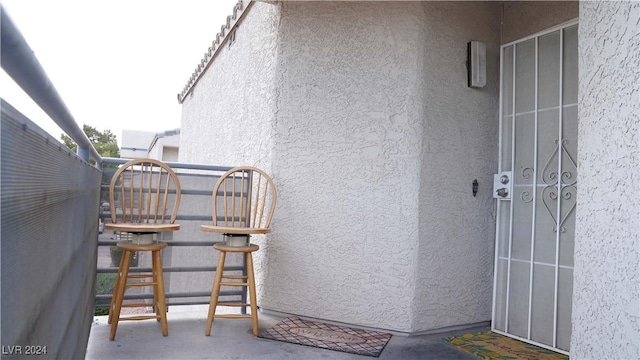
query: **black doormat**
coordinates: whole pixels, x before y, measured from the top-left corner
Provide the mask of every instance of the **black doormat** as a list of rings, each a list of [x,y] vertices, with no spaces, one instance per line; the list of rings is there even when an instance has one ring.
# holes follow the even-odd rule
[[[391,334],[375,331],[352,328],[324,323],[303,320],[296,317],[289,317],[282,320],[271,328],[261,333],[259,337],[263,338],[343,352],[369,356],[378,357],[392,336]]]

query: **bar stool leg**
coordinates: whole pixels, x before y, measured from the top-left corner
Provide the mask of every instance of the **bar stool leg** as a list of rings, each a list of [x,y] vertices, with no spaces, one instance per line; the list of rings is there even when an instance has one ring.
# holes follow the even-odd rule
[[[117,328],[121,311],[122,304],[124,296],[130,263],[131,253],[130,251],[124,250],[122,255],[121,264],[119,268],[120,270],[118,274],[118,281],[117,279],[118,288],[114,289],[115,297],[115,301],[113,311],[113,315],[111,323],[110,336],[109,338],[112,342],[115,338]]]
[[[210,336],[211,332],[211,328],[214,320],[221,284],[225,261],[226,253],[225,251],[219,251],[219,260],[213,285],[211,294],[210,303],[208,314],[207,322],[205,330],[205,335]]]
[[[254,270],[253,266],[252,253],[247,251],[246,255],[247,269],[248,285],[249,289],[252,324],[253,335],[257,337],[259,333],[258,324],[258,318],[257,301],[255,285]]]
[[[152,287],[153,291],[153,309],[157,317],[156,321],[160,322],[161,320],[160,313],[158,305],[159,298],[158,285],[157,287],[158,281],[157,271],[155,271],[156,267],[156,262],[155,253],[153,250],[151,253],[152,268],[151,272],[153,285]]]
[[[116,280],[109,308],[108,324],[112,324],[113,315],[115,311],[115,306],[116,300],[115,302],[118,292],[119,286],[121,278],[120,274],[121,274],[123,270],[123,266],[124,262],[122,257],[121,260],[119,264],[118,271],[116,274]]]
[[[157,295],[156,296],[156,313],[160,316],[160,320],[162,331],[163,336],[168,336],[168,330],[166,314],[166,308],[164,284],[163,275],[161,254],[160,249],[156,251],[152,251],[152,269],[156,283],[154,287],[154,291]]]

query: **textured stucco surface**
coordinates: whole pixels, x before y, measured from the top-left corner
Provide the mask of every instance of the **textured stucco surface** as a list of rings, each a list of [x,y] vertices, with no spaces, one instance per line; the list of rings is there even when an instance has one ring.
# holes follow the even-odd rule
[[[275,56],[278,15],[277,6],[256,1],[250,10],[252,16],[245,18],[237,28],[234,42],[223,46],[210,67],[183,102],[179,158],[183,162],[229,166],[250,165],[260,167],[272,175],[277,183],[278,175],[271,167],[274,136],[272,131],[275,121]],[[184,261],[197,265],[211,265],[217,263],[217,258],[212,249],[208,251],[174,253],[172,259],[177,263]],[[198,284],[212,284],[213,277],[212,273],[198,273],[188,278],[182,274],[172,274],[172,292]],[[199,224],[189,221],[176,235],[192,240],[223,240],[221,235],[199,231]],[[254,257],[257,285],[260,290],[264,272],[261,259],[265,251],[260,250]],[[198,207],[191,209],[198,214],[210,213],[207,201],[207,208]],[[252,240],[262,245],[263,240],[260,236]],[[214,181],[210,182],[209,189],[213,189]],[[279,223],[276,218],[272,224]]]
[[[212,64],[183,102],[180,151],[179,160],[185,161],[221,165],[252,165],[261,167],[268,171],[272,171],[270,163],[273,137],[272,128],[275,120],[275,99],[276,93],[274,86],[277,13],[274,5],[256,2],[250,10],[252,14],[240,24],[236,31],[234,43],[224,45]]]
[[[422,93],[420,118],[423,122],[420,177],[418,249],[412,250],[418,254],[415,292],[413,301],[414,331],[424,330],[490,320],[491,315],[494,236],[495,232],[495,205],[492,195],[493,175],[497,170],[498,140],[498,111],[499,31],[500,11],[498,3],[423,2],[421,8],[424,17],[422,21],[421,88]],[[487,85],[481,89],[466,88],[466,50],[464,46],[470,39],[487,43]],[[472,194],[472,181],[478,179],[479,189],[476,198]]]
[[[497,79],[500,8],[498,4],[343,2],[286,2],[277,4],[257,3],[237,30],[236,43],[222,51],[184,103],[180,156],[181,161],[234,165],[247,163],[263,167],[273,175],[279,193],[272,233],[266,237],[256,261],[259,302],[262,308],[317,318],[403,332],[415,332],[490,320],[494,207],[491,198],[491,175],[496,169],[497,143]],[[466,42],[477,39],[489,43],[488,87],[476,91],[466,87]],[[471,182],[477,178],[481,184],[478,198],[471,195]]]
[[[281,220],[268,249],[264,307],[323,319],[410,332],[418,230],[417,196],[419,181],[421,121],[417,112],[419,101],[417,55],[413,49],[420,46],[418,4],[392,6],[379,3],[340,2],[292,3],[282,4],[278,56],[278,113],[275,134],[274,165],[279,177],[281,207],[277,216]]]
[[[571,346],[571,358],[640,359],[640,242],[638,238],[640,227],[640,175],[638,126],[640,113],[640,2],[581,2],[579,36],[579,180],[575,249],[574,300],[572,314],[573,332]]]
[[[492,194],[492,174],[497,170],[498,140],[498,70],[502,4],[495,2],[284,2],[276,4],[257,2],[240,25],[233,46],[224,48],[184,103],[180,160],[227,165],[250,164],[260,166],[273,175],[279,195],[272,233],[258,242],[263,246],[256,260],[259,302],[262,308],[322,319],[412,333],[490,320],[495,210]],[[487,86],[482,89],[466,88],[466,42],[477,39],[487,44]],[[475,178],[480,183],[477,197],[472,197],[471,184]],[[533,18],[530,31],[542,30]],[[555,18],[549,26],[563,21]]]
[[[498,43],[499,8],[493,5],[433,4],[407,3],[403,4],[357,3],[283,3],[278,33],[277,76],[278,102],[272,165],[279,176],[281,208],[276,216],[287,226],[274,227],[273,240],[266,247],[263,308],[360,325],[410,332],[483,321],[490,319],[493,229],[492,202],[488,185],[495,168],[497,121],[496,80],[485,91],[466,88],[466,42],[473,39]],[[477,199],[471,196],[471,180],[479,177],[483,190]],[[490,53],[493,59],[489,76],[497,77],[497,54],[495,44]],[[464,222],[445,208],[457,213],[473,214],[472,221]],[[443,196],[439,190],[450,185],[455,178],[451,191]],[[448,136],[461,140],[449,145]],[[473,271],[457,272],[466,265]],[[451,246],[452,242],[462,246],[459,250]],[[462,28],[451,28],[452,21]]]
[[[502,4],[503,11],[502,32],[502,44],[509,43],[559,24],[578,18],[579,1],[504,1]]]

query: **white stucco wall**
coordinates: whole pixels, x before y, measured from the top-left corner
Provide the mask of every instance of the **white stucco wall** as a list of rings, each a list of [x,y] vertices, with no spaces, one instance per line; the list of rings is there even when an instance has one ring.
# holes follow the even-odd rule
[[[184,102],[180,161],[226,165],[253,164],[273,174],[280,195],[271,235],[257,241],[263,246],[256,260],[261,308],[359,325],[412,333],[490,320],[495,209],[491,195],[493,174],[497,169],[498,43],[519,30],[501,34],[502,4],[491,2],[413,2],[393,3],[371,2],[287,2],[274,4],[258,2],[238,28],[235,43],[224,48]],[[482,89],[466,88],[466,42],[477,39],[487,43],[488,85]],[[573,5],[558,5],[565,11],[552,17],[552,25],[576,14]],[[538,17],[520,25],[536,30],[545,20]],[[478,196],[473,198],[470,185],[475,178],[480,182]]]
[[[419,116],[418,55],[413,49],[420,47],[419,4],[391,4],[364,2],[334,2],[294,3],[285,2],[282,7],[279,35],[277,86],[279,93],[273,165],[277,169],[281,203],[274,228],[274,240],[268,247],[263,307],[322,319],[401,331],[411,331],[413,290],[418,232],[418,206],[421,124]]]
[[[273,165],[280,176],[282,207],[278,216],[295,226],[277,228],[265,258],[268,263],[263,307],[302,315],[405,332],[414,332],[490,320],[494,227],[491,183],[497,156],[497,80],[500,7],[496,4],[399,3],[284,3],[279,30],[278,73],[278,114]],[[472,39],[489,42],[489,85],[480,91],[466,88],[466,43]],[[481,190],[477,198],[472,197],[471,181],[478,178]]]
[[[421,9],[423,13],[421,39],[421,117],[424,129],[422,138],[419,201],[419,246],[411,251],[418,253],[413,308],[414,317],[413,330],[419,331],[487,321],[491,320],[495,231],[495,201],[492,197],[493,175],[497,170],[498,144],[499,47],[500,33],[500,4],[481,2],[424,2]],[[487,85],[481,89],[466,88],[466,42],[477,39],[487,44]],[[475,178],[479,183],[477,197],[472,195],[472,183]]]
[[[505,1],[501,3],[502,11],[502,30],[501,39],[502,44],[510,43],[535,33],[574,19],[578,18],[578,13],[579,1]]]
[[[275,91],[274,86],[277,13],[277,6],[257,1],[251,9],[251,14],[237,28],[234,42],[223,47],[208,70],[183,102],[180,153],[180,161],[232,166],[243,165],[254,165],[271,172],[271,156],[273,136],[272,129],[275,120]]]
[[[285,2],[277,4],[257,3],[237,30],[236,43],[222,51],[184,103],[180,161],[233,165],[248,163],[263,167],[274,176],[279,192],[272,233],[264,240],[256,261],[259,301],[261,308],[328,320],[404,332],[414,332],[483,321],[490,319],[493,234],[493,206],[490,183],[497,155],[497,45],[499,41],[499,6],[488,3],[478,5],[402,3],[361,2]],[[466,43],[472,39],[489,42],[489,85],[483,90],[466,88]],[[477,178],[481,184],[478,198],[471,195],[471,181]]]
[[[572,325],[571,357],[577,359],[640,359],[640,195],[639,131],[640,113],[640,2],[580,2],[579,51],[579,180],[576,231],[574,285],[574,302],[572,312]]]
[[[274,87],[277,11],[277,6],[257,1],[250,10],[251,14],[237,28],[233,44],[224,44],[211,66],[183,101],[179,157],[181,162],[228,166],[251,165],[259,167],[271,174],[277,180],[279,174],[273,172],[271,164],[274,136],[271,130],[275,121],[275,91]],[[171,291],[198,286],[211,286],[214,277],[212,273],[187,274],[173,273]],[[209,267],[217,260],[212,250],[195,253],[187,251],[174,252],[172,259],[176,263],[190,263]],[[180,236],[189,236],[189,240],[222,240],[221,235],[199,231],[199,222],[188,222],[180,231]],[[264,251],[260,250],[254,257],[258,289],[262,288],[262,268],[261,261]],[[193,208],[200,215],[211,209]],[[262,245],[263,239],[256,237],[253,241]],[[210,182],[209,189],[213,188],[214,182]]]

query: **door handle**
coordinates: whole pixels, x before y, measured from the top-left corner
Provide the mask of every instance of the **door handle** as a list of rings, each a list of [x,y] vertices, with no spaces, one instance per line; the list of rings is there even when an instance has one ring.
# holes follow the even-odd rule
[[[494,188],[493,186],[494,193],[493,197],[497,199],[507,200],[512,198],[511,197],[512,182],[511,180],[512,176],[512,172],[508,171],[506,172],[502,172],[494,175]]]

